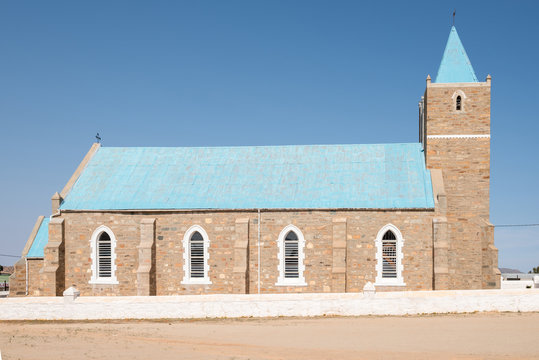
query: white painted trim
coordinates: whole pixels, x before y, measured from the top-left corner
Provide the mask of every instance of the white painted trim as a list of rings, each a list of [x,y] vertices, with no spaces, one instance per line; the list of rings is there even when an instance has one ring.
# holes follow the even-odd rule
[[[278,267],[279,275],[277,283],[274,285],[279,286],[307,286],[307,283],[305,282],[304,273],[305,268],[304,263],[305,253],[304,255],[305,240],[303,234],[300,229],[295,226],[290,224],[281,231],[277,240],[278,250]],[[299,277],[294,279],[289,278],[285,278],[284,273],[284,240],[286,236],[292,230],[298,237],[298,265]]]
[[[182,241],[183,245],[183,255],[184,263],[183,267],[184,273],[184,277],[180,284],[187,285],[208,285],[212,284],[209,277],[209,265],[208,260],[210,256],[208,251],[210,242],[208,235],[202,227],[198,225],[192,225],[186,232]],[[203,236],[204,242],[204,278],[190,278],[190,259],[189,244],[191,236],[195,232],[199,232]]]
[[[460,90],[456,90],[452,96],[452,99],[455,100],[456,100],[456,97],[460,95],[461,97],[461,99],[466,99],[467,97],[463,91],[459,89]]]
[[[102,285],[115,285],[119,284],[119,283],[116,277],[116,272],[117,268],[116,263],[116,239],[114,234],[111,229],[106,226],[101,225],[94,231],[90,240],[91,254],[92,265],[91,263],[92,275],[89,284]],[[107,233],[111,239],[111,278],[98,278],[97,259],[97,240],[103,232]]]
[[[490,138],[490,134],[454,134],[456,135],[450,134],[452,135],[429,135],[428,134],[427,139],[443,139],[462,138]]]
[[[376,260],[377,258],[376,270],[377,274],[374,286],[405,286],[404,280],[402,275],[403,267],[402,262],[403,254],[402,250],[404,239],[401,233],[397,227],[391,224],[388,224],[383,227],[379,231],[375,240],[376,250]],[[383,270],[382,253],[382,239],[384,235],[390,229],[394,234],[396,238],[397,252],[397,278],[383,278],[382,275]]]

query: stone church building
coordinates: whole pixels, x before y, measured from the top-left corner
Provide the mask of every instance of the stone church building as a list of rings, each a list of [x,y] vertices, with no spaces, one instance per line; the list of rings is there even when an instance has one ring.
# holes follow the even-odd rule
[[[415,143],[348,145],[315,145],[176,148],[124,148],[93,145],[61,192],[52,196],[52,215],[37,220],[10,281],[12,296],[56,296],[74,283],[83,295],[163,295],[233,293],[360,292],[369,280],[378,291],[500,288],[500,279],[492,225],[489,220],[490,142],[490,75],[482,82],[478,80],[457,33],[453,26],[435,81],[427,76],[425,92],[419,104],[419,141]]]

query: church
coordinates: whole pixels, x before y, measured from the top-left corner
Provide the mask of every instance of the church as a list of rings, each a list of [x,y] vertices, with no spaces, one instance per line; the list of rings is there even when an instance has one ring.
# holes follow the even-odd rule
[[[63,189],[52,196],[52,214],[38,218],[10,280],[12,296],[57,296],[75,284],[82,296],[117,295],[121,296],[152,295],[360,292],[369,281],[380,291],[467,289],[494,289],[500,287],[497,250],[494,244],[494,227],[489,221],[490,153],[490,75],[483,81],[478,80],[456,30],[452,26],[436,79],[427,78],[425,91],[419,102],[419,137],[417,143],[216,147],[105,147],[97,143],[93,145]]]

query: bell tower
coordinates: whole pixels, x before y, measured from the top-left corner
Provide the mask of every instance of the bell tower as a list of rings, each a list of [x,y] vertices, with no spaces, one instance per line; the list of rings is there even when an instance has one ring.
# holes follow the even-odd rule
[[[494,246],[493,227],[489,220],[490,164],[490,124],[491,76],[487,76],[483,83],[478,80],[454,25],[451,30],[437,75],[434,81],[427,77],[425,93],[420,102],[420,140],[424,148],[427,169],[441,169],[446,194],[447,204],[445,216],[447,220],[448,259],[448,288],[475,289],[499,287],[497,263],[497,250]]]

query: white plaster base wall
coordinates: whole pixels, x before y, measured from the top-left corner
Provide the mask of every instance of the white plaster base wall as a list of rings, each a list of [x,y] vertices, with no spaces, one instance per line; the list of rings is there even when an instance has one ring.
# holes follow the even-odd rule
[[[80,297],[70,304],[60,297],[9,298],[0,300],[0,320],[63,320],[136,319],[164,319],[261,317],[300,316],[306,317],[330,315],[347,316],[372,315],[392,315],[481,312],[487,311],[510,312],[528,312],[539,311],[539,289],[527,289],[523,290],[474,290],[450,291],[385,292],[369,296],[355,293],[333,294],[288,294],[254,295],[200,295],[178,296],[138,297]]]

